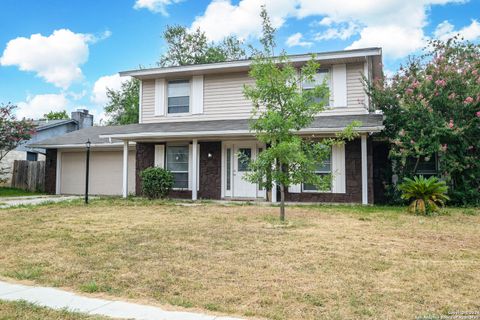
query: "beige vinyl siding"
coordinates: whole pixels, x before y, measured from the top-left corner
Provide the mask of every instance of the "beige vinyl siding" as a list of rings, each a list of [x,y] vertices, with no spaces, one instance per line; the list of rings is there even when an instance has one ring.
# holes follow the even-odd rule
[[[142,85],[142,122],[154,122],[155,115],[154,117],[155,107],[155,80],[143,80]]]
[[[249,118],[252,106],[243,94],[243,88],[244,84],[254,84],[254,80],[248,76],[248,72],[234,73],[212,74],[204,74],[204,87],[203,114],[191,114],[179,116],[155,116],[155,80],[144,80],[142,87],[142,119],[143,123],[165,122],[190,121]],[[348,114],[355,114],[367,112],[364,105],[365,97],[361,76],[364,69],[364,63],[356,63],[354,64],[347,64],[347,108],[329,108],[319,115]]]
[[[239,118],[249,118],[252,104],[243,96],[243,84],[253,84],[253,79],[249,78],[248,73],[232,73],[205,75],[204,80],[204,95],[203,114],[193,114],[182,116],[155,116],[155,80],[144,80],[142,86],[142,119],[143,123],[196,120],[230,119]]]
[[[252,108],[251,102],[246,99],[243,94],[243,88],[244,84],[252,84],[254,83],[253,79],[249,77],[247,73],[233,73],[231,74],[209,75],[205,76],[204,85],[204,112],[206,115],[219,116],[223,117],[224,116],[236,117],[241,116],[248,117]]]
[[[365,108],[365,92],[363,86],[362,79],[362,75],[364,71],[364,65],[362,62],[357,64],[347,64],[347,104],[349,108],[361,107]]]

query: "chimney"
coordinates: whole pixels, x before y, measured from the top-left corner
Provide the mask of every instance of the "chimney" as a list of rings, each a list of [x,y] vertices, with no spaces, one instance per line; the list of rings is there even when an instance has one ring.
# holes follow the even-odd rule
[[[89,111],[86,109],[78,109],[70,114],[72,119],[77,121],[79,130],[85,128],[94,126],[93,125],[93,115],[89,114]]]

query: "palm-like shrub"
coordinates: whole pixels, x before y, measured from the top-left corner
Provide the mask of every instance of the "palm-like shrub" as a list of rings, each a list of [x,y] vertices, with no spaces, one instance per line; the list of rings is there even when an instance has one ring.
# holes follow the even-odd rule
[[[441,181],[436,177],[433,176],[427,179],[422,176],[418,177],[417,176],[412,179],[406,177],[403,182],[399,187],[399,189],[402,193],[402,199],[409,200],[413,199],[409,207],[409,210],[414,213],[427,214],[438,211],[440,206],[444,206],[446,201],[450,199],[446,194],[448,190],[445,181]]]

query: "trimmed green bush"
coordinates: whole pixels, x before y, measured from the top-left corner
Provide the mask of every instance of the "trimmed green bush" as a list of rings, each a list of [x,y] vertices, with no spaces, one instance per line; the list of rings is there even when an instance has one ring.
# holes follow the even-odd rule
[[[415,176],[413,179],[405,178],[403,183],[399,186],[399,190],[402,192],[401,199],[409,200],[413,199],[409,207],[409,210],[414,213],[425,214],[429,214],[438,211],[440,206],[444,206],[446,201],[450,199],[446,194],[448,191],[445,181],[440,181],[437,177],[433,176],[427,179],[422,176]]]
[[[171,172],[165,169],[157,167],[151,167],[142,171],[140,174],[142,181],[142,193],[150,199],[154,199],[163,198],[168,195],[173,186],[174,182],[173,176]]]

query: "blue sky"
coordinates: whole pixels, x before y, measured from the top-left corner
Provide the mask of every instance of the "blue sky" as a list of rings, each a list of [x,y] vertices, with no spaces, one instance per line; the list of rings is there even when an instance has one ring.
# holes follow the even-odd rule
[[[340,0],[334,1],[312,0],[211,0],[205,1],[195,0],[92,0],[76,1],[2,0],[0,14],[0,103],[12,102],[19,106],[17,114],[21,117],[37,118],[50,110],[88,108],[96,117],[96,121],[104,117],[102,113],[105,102],[105,87],[118,88],[123,80],[116,74],[123,70],[135,69],[140,65],[153,67],[165,48],[161,35],[167,24],[179,24],[194,28],[199,26],[213,42],[233,33],[249,42],[255,42],[260,28],[259,5],[265,2],[271,18],[278,30],[278,47],[283,48],[289,53],[316,52],[376,46],[383,47],[385,71],[392,73],[408,56],[419,52],[429,38],[446,38],[450,35],[460,33],[470,40],[478,42],[480,38],[480,0]]]

